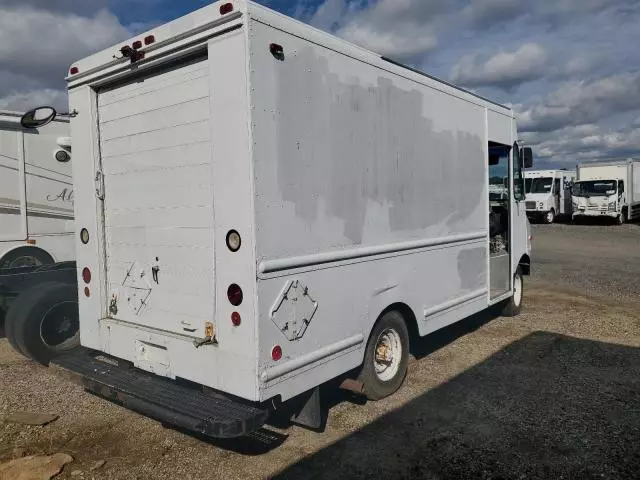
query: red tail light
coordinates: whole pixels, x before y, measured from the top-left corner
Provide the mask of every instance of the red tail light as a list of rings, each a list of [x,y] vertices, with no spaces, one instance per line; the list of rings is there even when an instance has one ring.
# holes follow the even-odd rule
[[[91,272],[89,268],[87,267],[85,267],[82,271],[82,277],[85,283],[89,284],[91,280]]]
[[[239,313],[237,312],[233,312],[231,316],[231,320],[233,325],[237,327],[238,326],[240,326],[241,322],[241,317]]]
[[[279,361],[282,357],[283,351],[282,353],[282,348],[278,345],[277,345],[273,347],[272,352],[272,359],[275,361]]]
[[[220,8],[220,13],[221,15],[225,15],[229,13],[233,12],[234,8],[232,3],[225,3],[227,4],[223,4]]]
[[[241,288],[237,284],[233,284],[228,287],[227,293],[229,302],[234,306],[238,306],[242,303],[243,299],[243,293]]]

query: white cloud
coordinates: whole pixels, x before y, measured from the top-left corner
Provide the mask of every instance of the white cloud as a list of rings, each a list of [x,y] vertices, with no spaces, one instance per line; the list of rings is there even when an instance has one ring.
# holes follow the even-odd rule
[[[450,76],[452,81],[467,86],[485,86],[489,85],[509,89],[526,82],[535,80],[545,75],[548,56],[544,48],[535,43],[526,43],[517,50],[512,52],[500,51],[484,61],[480,59],[478,55],[465,56],[452,68]]]
[[[574,126],[601,121],[613,115],[640,109],[640,72],[614,75],[590,82],[582,81],[566,82],[556,90],[550,94],[541,102],[521,111],[519,117],[519,125],[522,131],[552,131],[570,125]]]
[[[62,90],[50,89],[42,89],[38,90],[31,90],[20,93],[10,95],[0,98],[0,106],[4,109],[21,112],[26,111],[37,106],[52,106],[60,112],[64,112],[68,111],[68,101],[66,92]]]
[[[25,3],[11,2],[0,7],[0,107],[23,108],[51,102],[62,109],[66,109],[66,102],[64,90],[64,79],[71,63],[87,55],[130,36],[129,30],[121,24],[117,17],[105,9],[94,11],[87,11],[87,17],[61,10],[55,11],[32,7]],[[45,5],[40,2],[34,2],[40,6],[53,6],[53,3]],[[68,3],[58,1],[63,8]],[[12,79],[9,83],[2,79]]]

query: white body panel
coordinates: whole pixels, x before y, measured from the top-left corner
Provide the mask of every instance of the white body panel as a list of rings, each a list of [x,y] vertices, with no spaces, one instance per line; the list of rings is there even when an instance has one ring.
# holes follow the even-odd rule
[[[180,377],[257,402],[277,396],[286,400],[361,364],[368,336],[378,316],[391,305],[402,304],[412,311],[422,336],[489,306],[488,140],[511,146],[517,137],[511,110],[388,62],[378,56],[254,4],[235,1],[235,12],[221,19],[217,3],[153,30],[157,45],[146,52],[145,61],[133,69],[121,61],[112,61],[113,48],[77,63],[81,74],[69,78],[71,108],[81,113],[71,121],[74,153],[90,160],[74,169],[75,196],[82,199],[77,214],[78,228],[89,228],[92,242],[77,245],[78,263],[94,271],[89,299],[80,293],[81,344],[134,362],[140,368],[173,378]],[[529,251],[524,203],[512,200],[511,272]],[[227,300],[227,286],[239,284],[245,297],[236,308]],[[233,254],[224,240],[232,228],[241,233],[242,247]],[[194,342],[205,338],[208,323],[214,326],[216,343],[195,348]],[[95,195],[96,171],[104,174],[104,202]],[[269,50],[272,43],[284,46],[284,59],[275,58]],[[282,346],[283,358],[275,362],[270,354],[274,345]],[[239,312],[242,325],[233,327],[231,313]],[[149,350],[168,360],[154,362]]]
[[[67,121],[55,121],[48,125],[35,130],[23,129],[19,122],[21,113],[0,111],[0,262],[10,252],[18,248],[37,248],[45,251],[56,261],[72,260],[74,256],[73,195],[71,163],[60,163],[55,161],[53,153],[58,147],[58,141],[69,136],[69,126]]]
[[[623,182],[623,189],[618,185],[618,191],[609,195],[601,195],[588,197],[573,195],[574,217],[588,216],[595,217],[606,217],[617,218],[625,211],[627,220],[634,220],[640,217],[640,161],[630,159],[625,161],[606,163],[583,164],[578,167],[578,181],[614,181],[618,183]]]

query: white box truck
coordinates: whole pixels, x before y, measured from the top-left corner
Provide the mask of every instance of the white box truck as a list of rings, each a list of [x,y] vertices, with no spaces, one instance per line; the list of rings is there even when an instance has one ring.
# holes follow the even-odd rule
[[[571,218],[572,212],[572,185],[576,177],[575,171],[563,170],[537,170],[525,172],[526,206],[527,214],[530,220],[543,221],[548,224],[554,223],[557,218]]]
[[[623,161],[603,163],[588,163],[577,166],[577,180],[573,188],[573,220],[579,220],[585,218],[603,217],[615,219],[619,224],[623,224],[627,221],[640,218],[640,160],[628,159]]]
[[[384,398],[400,387],[406,374],[410,335],[425,335],[498,303],[507,314],[517,314],[522,303],[523,277],[530,269],[530,239],[524,201],[524,167],[531,164],[531,149],[519,148],[514,111],[252,3],[238,0],[218,2],[73,64],[67,79],[71,108],[78,113],[71,121],[74,154],[83,160],[74,164],[81,344],[88,349],[57,358],[54,363],[78,376],[88,389],[155,418],[214,437],[240,436],[260,427],[273,411],[298,406],[291,414],[299,424],[319,426],[319,385],[354,371],[352,385],[372,399]],[[489,178],[507,178],[508,194],[489,202]]]
[[[0,110],[0,269],[49,264],[59,261],[72,260],[75,255],[72,176],[70,157],[70,130],[68,119],[58,119],[41,128],[27,129],[20,124],[22,113]],[[61,156],[66,154],[66,162],[52,162],[52,152]]]

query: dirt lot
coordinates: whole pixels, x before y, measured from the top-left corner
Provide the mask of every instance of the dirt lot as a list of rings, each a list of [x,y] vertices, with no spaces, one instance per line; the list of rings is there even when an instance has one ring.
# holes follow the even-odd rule
[[[0,340],[0,414],[24,409],[59,414],[61,418],[45,427],[27,427],[0,423],[0,462],[22,455],[64,452],[74,457],[74,462],[66,466],[59,478],[205,478],[246,479],[279,476],[283,478],[529,478],[640,478],[640,226],[552,226],[534,226],[534,269],[525,294],[526,308],[520,317],[512,319],[477,316],[433,335],[418,344],[405,387],[396,395],[384,401],[362,405],[345,397],[335,398],[325,433],[317,434],[295,427],[285,430],[266,430],[253,438],[227,443],[207,442],[173,430],[97,398],[12,352],[5,340]],[[99,459],[107,462],[96,471],[88,470]]]

